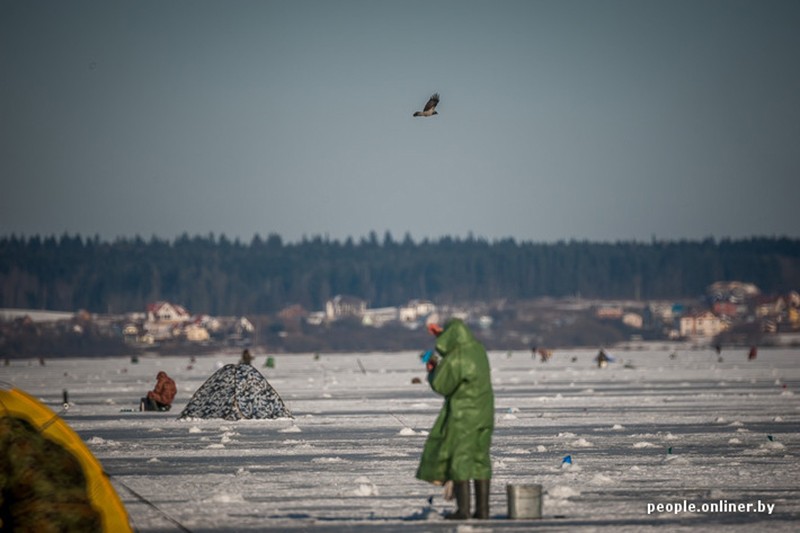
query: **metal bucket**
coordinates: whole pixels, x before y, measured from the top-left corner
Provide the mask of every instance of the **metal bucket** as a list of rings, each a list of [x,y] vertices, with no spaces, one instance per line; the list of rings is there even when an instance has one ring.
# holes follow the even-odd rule
[[[542,517],[542,486],[537,484],[521,485],[517,485],[507,484],[508,510],[508,517],[511,519],[537,519]]]

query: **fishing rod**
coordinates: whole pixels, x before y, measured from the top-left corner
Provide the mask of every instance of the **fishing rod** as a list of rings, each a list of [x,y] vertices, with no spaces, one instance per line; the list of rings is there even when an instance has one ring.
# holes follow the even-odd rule
[[[59,418],[67,412],[70,406],[69,402],[68,393],[67,389],[63,389],[62,393],[63,397],[62,409],[55,413],[54,416],[42,424],[41,428],[39,430],[40,433],[43,432]]]
[[[137,499],[154,510],[184,533],[193,533],[179,522],[146,498],[131,488],[117,477],[110,474],[104,470],[103,472],[106,477],[113,480],[128,491],[132,495]]]
[[[118,484],[124,488],[137,499],[154,510],[168,521],[174,525],[184,533],[192,533],[189,529],[184,526],[177,520],[161,509],[148,499],[131,488],[116,476],[109,473],[103,468],[103,473],[109,480],[113,480]],[[42,425],[39,431],[43,432],[59,418],[68,411],[70,406],[69,399],[69,394],[67,389],[63,389],[62,396],[63,400],[62,409],[49,420]]]

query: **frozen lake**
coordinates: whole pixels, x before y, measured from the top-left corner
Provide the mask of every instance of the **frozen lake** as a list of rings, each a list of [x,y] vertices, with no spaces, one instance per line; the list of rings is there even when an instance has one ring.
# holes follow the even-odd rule
[[[176,420],[195,390],[223,363],[236,363],[238,354],[199,357],[192,366],[188,357],[143,357],[137,365],[126,358],[47,360],[45,367],[24,359],[0,368],[1,376],[58,411],[65,388],[73,404],[64,417],[104,465],[139,532],[180,530],[155,509],[134,497],[124,486],[131,488],[190,531],[478,531],[577,530],[638,531],[654,527],[672,531],[797,531],[800,522],[800,350],[760,350],[757,360],[747,361],[747,349],[723,350],[721,362],[713,351],[688,351],[659,348],[648,351],[612,351],[617,361],[604,370],[593,365],[596,350],[559,351],[545,364],[522,352],[490,352],[496,400],[496,426],[493,443],[492,520],[454,523],[440,516],[455,505],[442,499],[441,489],[413,478],[424,441],[443,400],[429,389],[417,353],[373,354],[274,355],[276,368],[263,368],[267,356],[258,354],[254,364],[279,393],[296,418],[270,421]],[[542,520],[507,520],[506,484],[541,484],[545,491]],[[128,412],[154,384],[157,371],[164,370],[178,383],[178,395],[171,413]],[[734,504],[773,505],[773,511],[732,512]],[[702,512],[703,507],[722,502],[729,512]],[[701,512],[674,512],[675,503],[696,506]],[[672,512],[648,512],[648,504],[668,507]],[[572,466],[561,466],[566,455],[572,457]]]

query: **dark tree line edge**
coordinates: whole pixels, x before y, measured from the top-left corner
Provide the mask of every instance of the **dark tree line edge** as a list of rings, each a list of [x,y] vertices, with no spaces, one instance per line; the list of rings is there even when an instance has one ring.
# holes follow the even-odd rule
[[[411,299],[426,299],[442,304],[502,299],[519,300],[547,297],[581,296],[585,298],[655,300],[701,297],[707,285],[719,280],[735,280],[753,283],[768,295],[800,288],[800,240],[778,237],[739,239],[600,243],[584,241],[542,243],[448,237],[416,243],[408,236],[398,242],[387,232],[381,240],[373,231],[366,239],[340,241],[316,237],[289,244],[273,233],[264,239],[257,235],[248,243],[216,236],[181,236],[171,241],[158,238],[121,238],[112,242],[67,235],[0,238],[0,307],[119,313],[144,310],[149,302],[165,300],[180,304],[192,312],[214,315],[270,314],[295,303],[309,310],[322,310],[327,300],[339,293],[366,299],[370,307],[397,306]]]

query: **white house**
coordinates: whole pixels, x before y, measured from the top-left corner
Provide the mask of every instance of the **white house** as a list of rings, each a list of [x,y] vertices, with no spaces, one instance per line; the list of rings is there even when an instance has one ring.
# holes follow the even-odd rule
[[[684,316],[680,320],[680,334],[684,337],[713,337],[728,329],[728,323],[724,321],[709,311],[702,311],[704,312],[694,313]]]
[[[605,319],[618,320],[622,319],[624,312],[622,307],[618,306],[606,305],[598,308],[595,313],[598,319]]]
[[[636,329],[642,329],[644,321],[642,315],[635,313],[629,313],[631,312],[623,314],[622,321],[626,326]]]
[[[394,307],[387,307],[383,308],[365,309],[362,319],[362,324],[366,326],[381,327],[387,323],[399,320],[398,319],[398,308]]]
[[[311,325],[319,326],[324,323],[325,317],[325,312],[319,311],[310,312],[306,318],[306,322]]]
[[[399,308],[399,320],[406,323],[411,322],[416,322],[422,318],[430,315],[436,311],[436,307],[432,302],[425,300],[418,300],[410,300],[406,305]]]
[[[361,318],[365,313],[367,306],[365,301],[352,296],[342,295],[338,295],[326,302],[326,319],[332,321],[347,317],[354,317]]]
[[[173,304],[169,302],[159,301],[147,305],[147,322],[176,323],[181,323],[190,319],[190,315],[186,309],[179,305]]]
[[[195,318],[195,323],[201,326],[210,333],[215,333],[219,331],[222,327],[222,323],[218,318],[207,315],[202,315]]]
[[[181,327],[177,325],[167,322],[161,322],[147,321],[143,326],[144,331],[147,336],[155,341],[163,341],[172,339],[181,333]]]
[[[191,342],[202,342],[210,340],[210,335],[207,329],[201,325],[196,323],[193,323],[186,326],[183,331],[185,335],[187,340]]]
[[[254,324],[245,317],[243,316],[238,319],[236,329],[238,334],[250,334],[254,333],[255,329]]]

